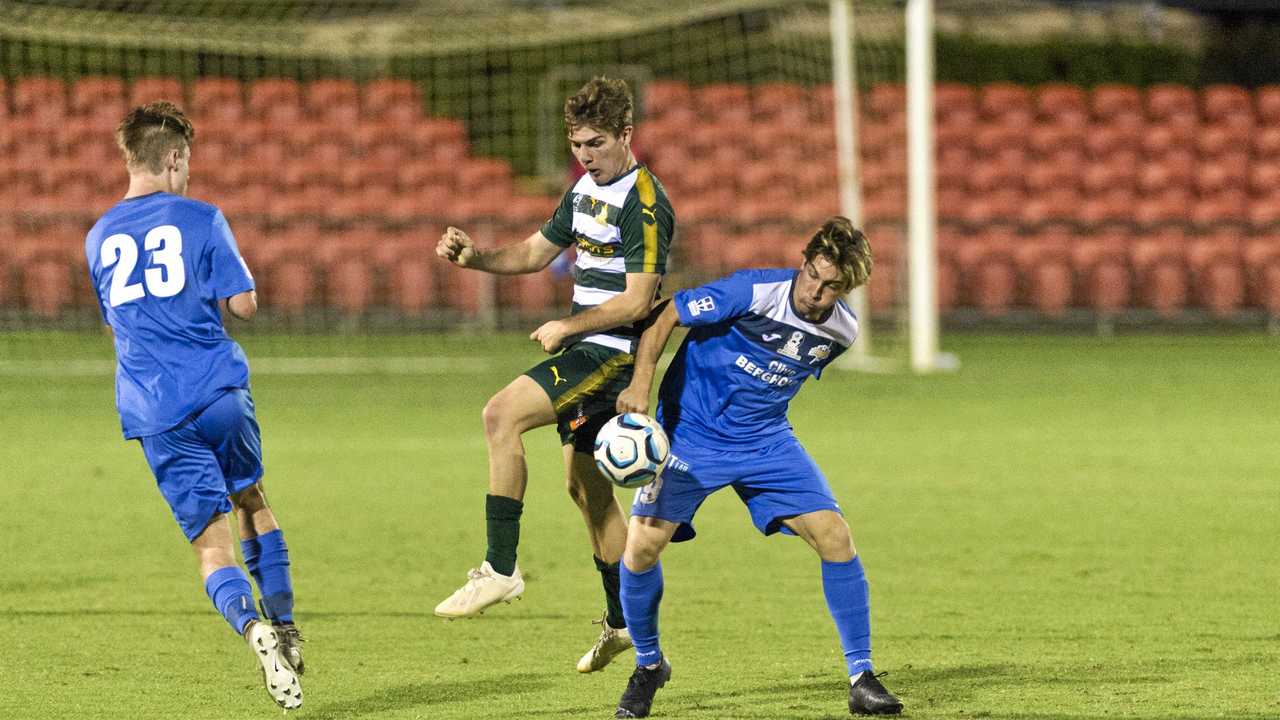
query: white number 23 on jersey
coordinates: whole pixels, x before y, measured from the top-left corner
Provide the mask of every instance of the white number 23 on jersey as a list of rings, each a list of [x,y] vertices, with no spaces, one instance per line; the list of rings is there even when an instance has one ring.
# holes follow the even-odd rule
[[[151,229],[146,235],[143,242],[145,250],[153,252],[151,258],[153,266],[144,269],[145,293],[142,283],[127,284],[138,261],[139,251],[137,242],[132,236],[120,233],[109,236],[102,244],[100,255],[102,267],[105,269],[118,264],[113,274],[109,296],[109,304],[113,307],[142,298],[148,293],[156,297],[170,297],[179,293],[185,286],[185,266],[181,255],[182,247],[182,237],[178,227],[171,225],[163,225]]]

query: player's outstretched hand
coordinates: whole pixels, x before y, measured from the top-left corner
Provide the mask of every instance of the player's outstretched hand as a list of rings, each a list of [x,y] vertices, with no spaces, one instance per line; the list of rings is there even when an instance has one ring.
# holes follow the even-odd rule
[[[548,353],[554,353],[561,349],[563,342],[568,335],[564,323],[558,319],[543,324],[530,335],[530,339],[540,343],[544,351]]]
[[[648,392],[642,390],[634,385],[630,385],[620,393],[616,402],[616,409],[619,414],[633,412],[644,414],[648,415],[649,405]]]
[[[464,231],[449,225],[438,244],[436,250],[438,256],[447,260],[460,267],[474,267],[478,254],[470,237]]]

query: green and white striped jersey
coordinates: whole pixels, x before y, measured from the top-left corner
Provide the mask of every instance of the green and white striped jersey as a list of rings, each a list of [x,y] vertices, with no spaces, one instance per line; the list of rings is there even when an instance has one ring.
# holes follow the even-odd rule
[[[572,315],[600,304],[619,294],[626,288],[626,273],[665,273],[675,222],[673,210],[661,183],[642,165],[638,165],[605,185],[598,185],[585,173],[568,192],[541,231],[544,237],[562,247],[577,246],[577,257],[573,271],[574,287]],[[587,341],[631,353],[639,330],[630,325],[588,334],[572,341]]]

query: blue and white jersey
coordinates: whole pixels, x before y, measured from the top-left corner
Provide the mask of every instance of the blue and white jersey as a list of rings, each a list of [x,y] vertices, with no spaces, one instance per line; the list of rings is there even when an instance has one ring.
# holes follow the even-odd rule
[[[85,249],[90,274],[105,322],[112,328],[117,359],[116,401],[126,439],[161,433],[176,426],[192,413],[204,407],[226,388],[248,388],[248,363],[242,350],[224,331],[218,301],[255,288],[223,213],[212,205],[167,193],[155,193],[121,201],[101,217],[86,236]]]
[[[691,328],[665,376],[660,389],[658,417],[673,441],[711,449],[743,450],[791,437],[792,429],[786,415],[789,403],[807,377],[816,376],[853,343],[859,329],[856,317],[844,302],[839,300],[825,320],[814,323],[802,318],[791,301],[796,269],[759,269],[742,271],[700,287],[679,291],[673,297],[681,324]]]

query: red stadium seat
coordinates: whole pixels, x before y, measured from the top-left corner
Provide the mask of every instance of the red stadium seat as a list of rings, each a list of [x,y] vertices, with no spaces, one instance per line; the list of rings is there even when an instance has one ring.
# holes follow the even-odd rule
[[[1242,235],[1227,230],[1193,240],[1187,248],[1187,262],[1200,305],[1218,318],[1228,318],[1233,316],[1244,302],[1246,286],[1241,251]]]
[[[1242,256],[1247,276],[1249,296],[1251,305],[1265,309],[1271,316],[1274,328],[1280,321],[1280,234],[1252,236],[1245,243]]]
[[[1197,117],[1199,114],[1197,97],[1194,90],[1187,86],[1165,83],[1149,86],[1146,95],[1146,109],[1149,119],[1161,120],[1179,116],[1186,116]]]
[[[535,273],[502,278],[497,284],[498,305],[528,314],[544,314],[550,309],[556,307],[556,285],[564,280],[554,276],[550,269]]]
[[[898,84],[878,84],[871,87],[864,100],[867,112],[871,116],[883,120],[894,116],[905,117],[906,105],[906,95],[905,86]]]
[[[71,113],[83,117],[102,117],[108,122],[119,122],[125,111],[124,104],[125,94],[124,83],[120,78],[87,76],[75,80],[71,86],[69,106]]]
[[[1188,281],[1185,263],[1186,235],[1175,229],[1164,229],[1135,240],[1130,247],[1130,261],[1138,281],[1139,292],[1144,305],[1164,316],[1176,315],[1186,306],[1188,292]]]
[[[643,120],[647,122],[666,115],[676,108],[690,108],[693,103],[693,92],[685,82],[666,80],[655,80],[643,85]]]
[[[1141,142],[1146,130],[1145,120],[1135,114],[1120,114],[1089,126],[1083,138],[1085,147],[1089,155],[1096,158],[1103,158],[1120,149],[1133,148]]]
[[[159,100],[165,100],[175,103],[187,111],[187,106],[182,85],[177,78],[169,77],[147,76],[134,79],[128,90],[127,101],[129,107],[134,107]]]
[[[1280,85],[1270,85],[1257,88],[1255,92],[1255,104],[1257,116],[1260,123],[1272,127],[1280,126]]]
[[[1247,208],[1246,214],[1250,225],[1258,229],[1265,229],[1280,224],[1280,187],[1276,187],[1263,194],[1256,196]]]
[[[249,84],[245,110],[250,117],[281,125],[295,123],[302,119],[304,114],[301,84],[292,78],[267,78],[254,81]]]
[[[1079,148],[1084,146],[1085,139],[1089,131],[1087,126],[1083,124],[1053,123],[1043,122],[1031,127],[1027,134],[1027,142],[1030,149],[1037,154],[1043,156],[1049,155],[1063,148]]]
[[[243,90],[240,82],[231,78],[222,78],[206,77],[196,79],[191,86],[191,95],[192,115],[204,122],[213,119],[232,125],[244,117],[244,105]]]
[[[383,79],[370,82],[364,86],[362,108],[365,116],[399,124],[411,124],[421,119],[423,111],[422,99],[419,87],[414,81],[393,79]]]
[[[715,83],[694,88],[694,101],[700,112],[709,118],[718,118],[745,110],[749,112],[750,108],[750,92],[748,86],[736,83]]]
[[[1081,180],[1084,166],[1078,155],[1065,151],[1056,156],[1033,164],[1026,169],[1024,177],[1025,185],[1032,195],[1044,193],[1063,188],[1076,189]]]
[[[1076,241],[1073,233],[1064,227],[1056,226],[1041,231],[1025,239],[1016,247],[1014,256],[1031,304],[1041,313],[1054,317],[1062,316],[1072,303],[1073,295],[1073,275],[1071,265],[1071,249]]]
[[[983,117],[989,119],[1001,118],[1014,113],[1030,115],[1033,108],[1030,91],[1024,86],[1008,83],[999,82],[985,85],[980,88],[978,104],[978,109]]]
[[[1171,187],[1159,194],[1139,197],[1132,210],[1132,221],[1145,226],[1154,226],[1174,222],[1185,222],[1189,220],[1193,196],[1189,188]]]
[[[791,123],[804,123],[811,114],[810,109],[809,93],[804,87],[791,83],[765,83],[753,87],[751,91],[751,104],[754,117],[761,120],[782,119]]]
[[[1231,85],[1218,84],[1205,87],[1202,91],[1204,117],[1210,121],[1231,123],[1239,118],[1243,118],[1252,124],[1253,120],[1253,100],[1248,90],[1242,87]]]
[[[1130,238],[1127,230],[1114,226],[1096,234],[1077,239],[1071,249],[1072,268],[1079,284],[1080,296],[1084,304],[1102,315],[1110,315],[1127,308],[1131,300],[1132,282],[1128,266],[1128,257]]]
[[[1006,227],[990,226],[962,241],[956,251],[956,255],[960,277],[965,278],[969,302],[987,316],[999,316],[1007,312],[1015,302],[1017,290],[1017,270],[1014,258],[1014,249],[1019,242],[1015,233]]]
[[[346,79],[322,79],[307,83],[305,90],[305,108],[308,117],[330,124],[355,124],[360,116],[359,89],[353,81]]]
[[[4,78],[0,78],[0,118],[6,118],[10,115],[9,100],[9,88],[8,84]],[[0,149],[4,149],[1,144]]]
[[[44,77],[22,77],[14,80],[12,90],[12,101],[15,115],[32,119],[44,123],[57,123],[67,114],[66,87],[62,81],[56,78]]]
[[[1129,85],[1105,83],[1095,86],[1092,93],[1091,104],[1092,114],[1099,119],[1112,119],[1121,115],[1140,115],[1142,111],[1142,102],[1141,95],[1137,88]]]
[[[1051,83],[1039,86],[1035,92],[1035,111],[1042,118],[1053,118],[1061,116],[1080,117],[1087,117],[1088,111],[1087,97],[1085,91],[1079,86],[1071,84]]]

